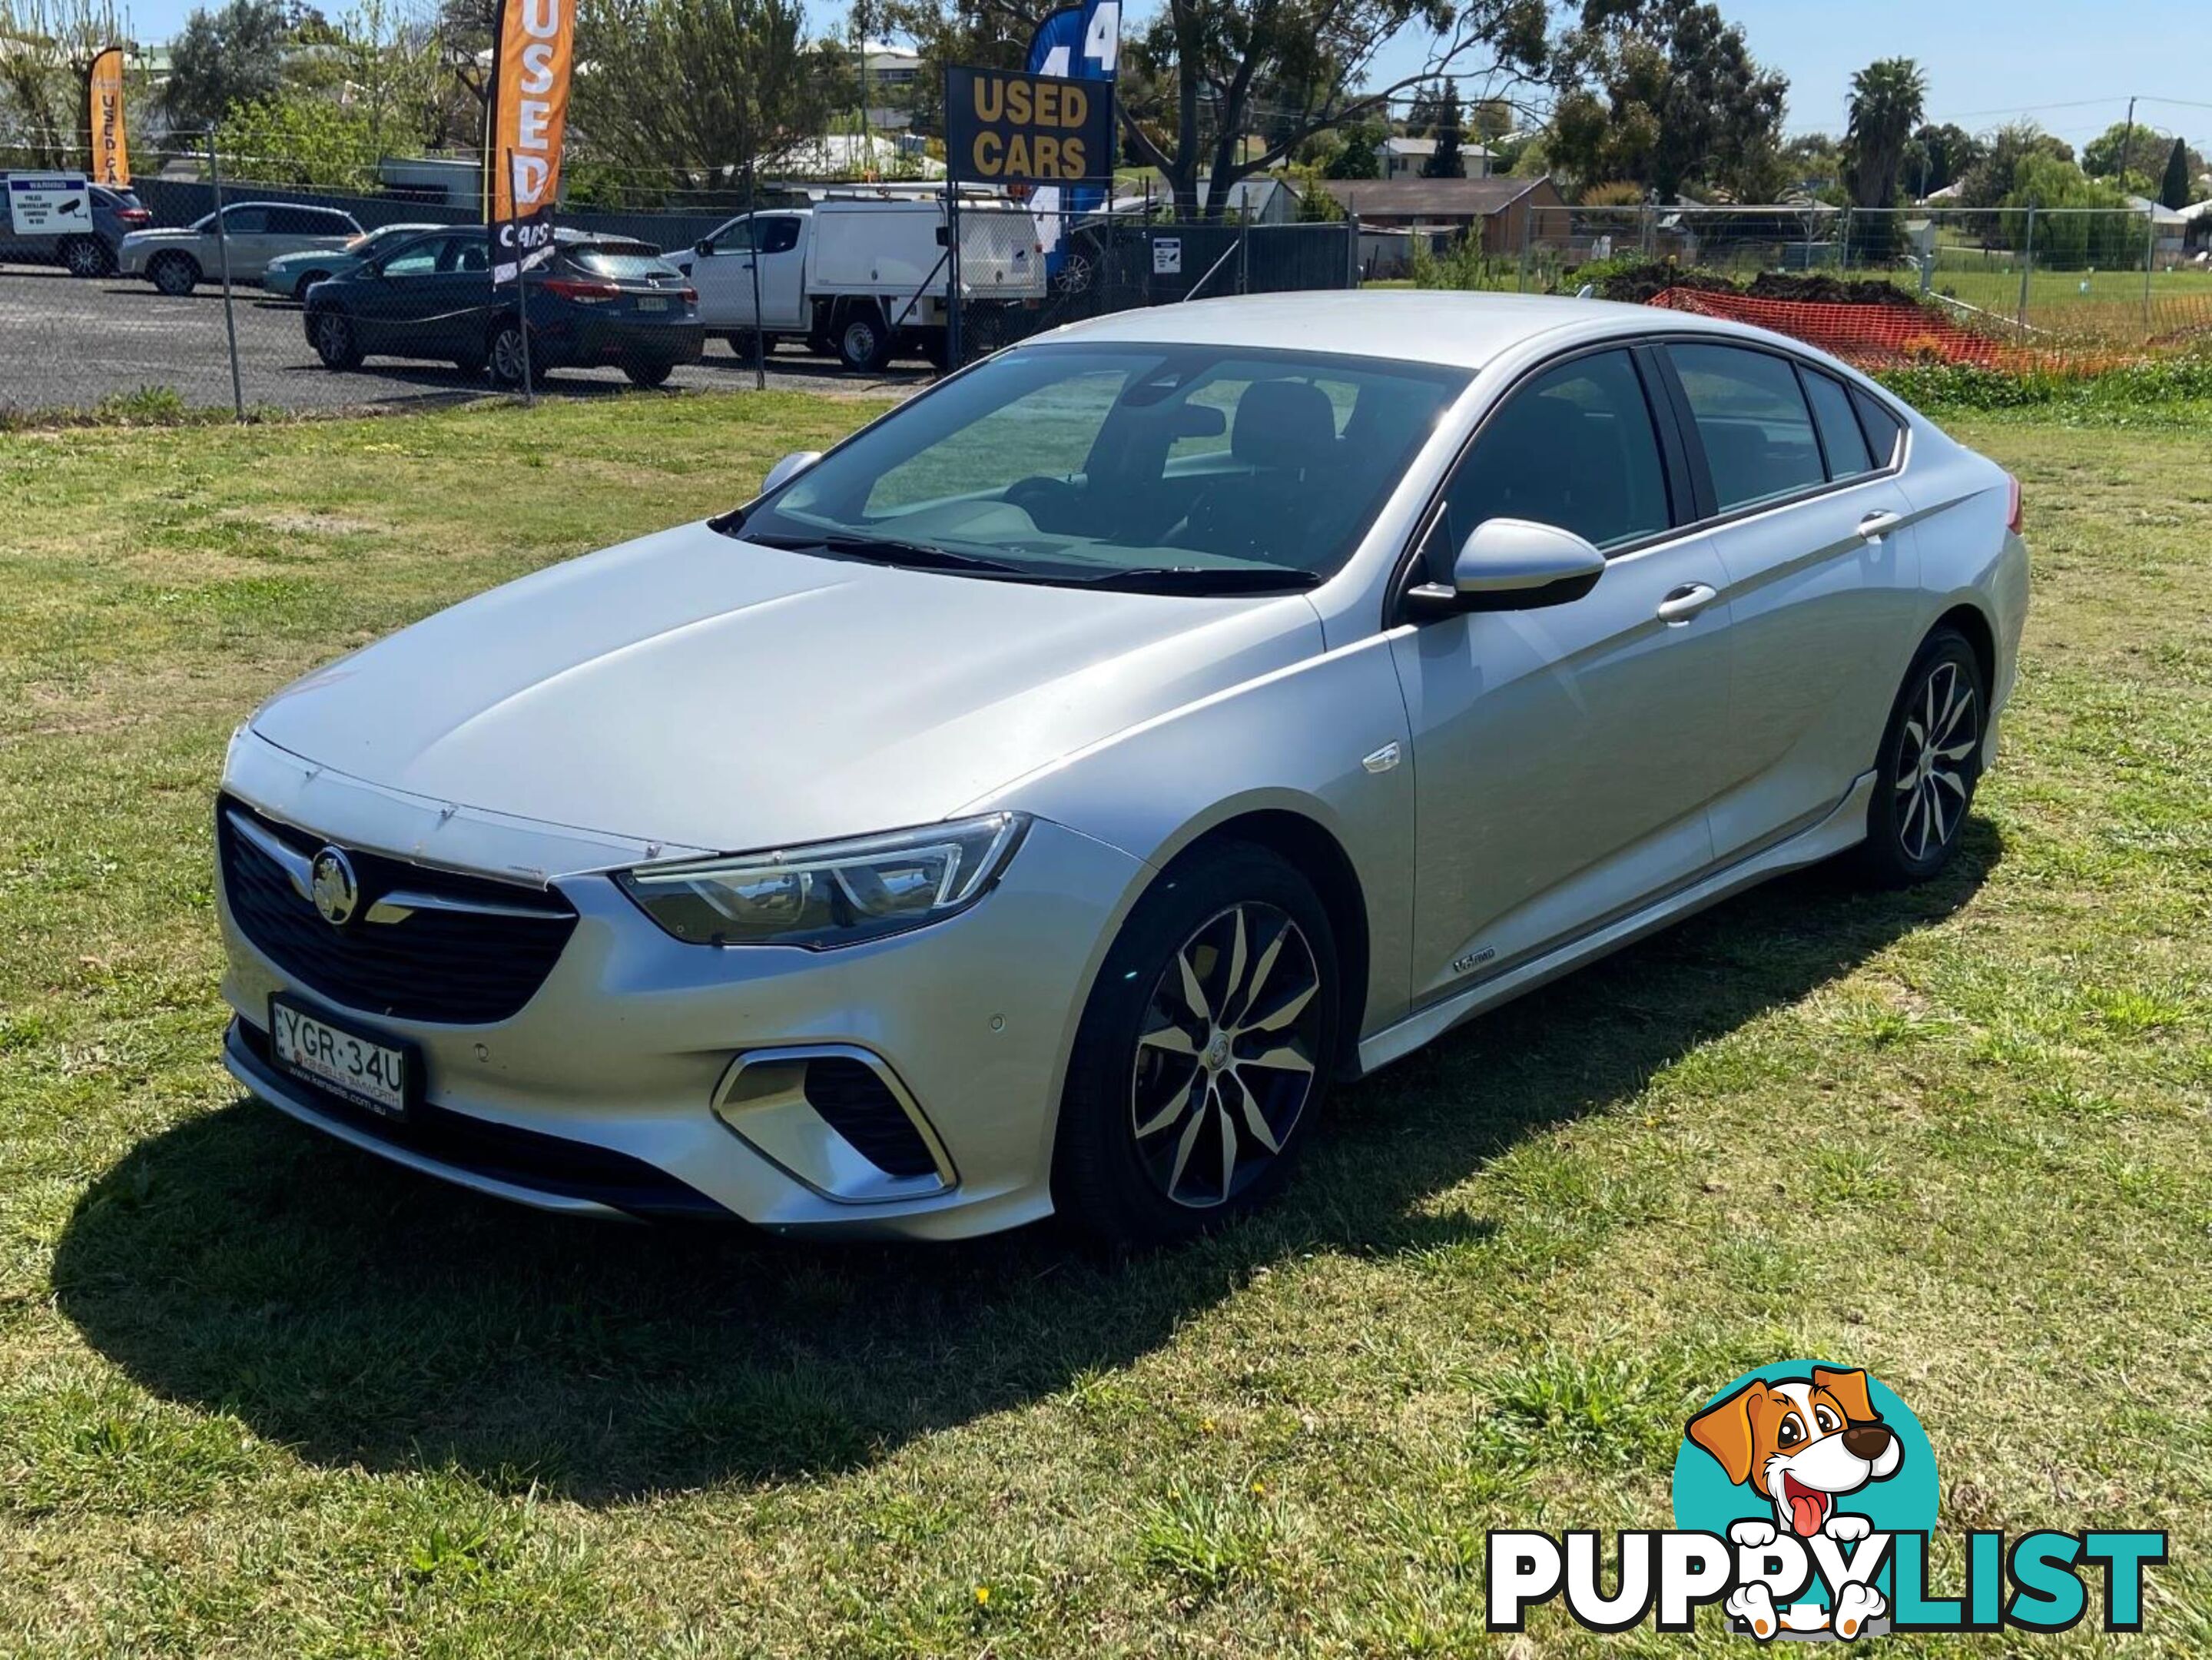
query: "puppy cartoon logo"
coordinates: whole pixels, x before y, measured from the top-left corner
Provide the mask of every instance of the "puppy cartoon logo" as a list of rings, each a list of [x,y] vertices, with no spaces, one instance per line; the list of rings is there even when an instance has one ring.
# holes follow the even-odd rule
[[[1741,1574],[1722,1604],[1736,1629],[1766,1642],[1780,1636],[1850,1639],[1888,1629],[1887,1563],[1878,1574],[1859,1573],[1855,1549],[1871,1535],[1928,1529],[1935,1521],[1936,1487],[1932,1453],[1916,1419],[1896,1396],[1864,1371],[1807,1362],[1789,1363],[1737,1379],[1688,1420],[1674,1477],[1676,1523],[1719,1534],[1765,1572]]]

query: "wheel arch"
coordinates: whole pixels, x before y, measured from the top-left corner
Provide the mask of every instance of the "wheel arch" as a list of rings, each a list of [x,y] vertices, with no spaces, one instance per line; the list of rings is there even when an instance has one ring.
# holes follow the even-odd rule
[[[1964,600],[1953,604],[1936,618],[1923,638],[1923,645],[1927,637],[1947,627],[1954,629],[1965,638],[1974,653],[1985,687],[1993,697],[1998,686],[1999,661],[1996,631],[1990,619],[1977,604]]]
[[[1087,1001],[1097,970],[1129,915],[1151,891],[1198,857],[1225,844],[1255,845],[1279,858],[1310,882],[1328,917],[1336,944],[1343,997],[1334,1065],[1340,1076],[1353,1072],[1370,994],[1374,929],[1370,900],[1355,861],[1340,837],[1316,816],[1289,802],[1243,803],[1200,824],[1189,825],[1150,859],[1151,874],[1126,896],[1113,928],[1085,982],[1083,1001]]]

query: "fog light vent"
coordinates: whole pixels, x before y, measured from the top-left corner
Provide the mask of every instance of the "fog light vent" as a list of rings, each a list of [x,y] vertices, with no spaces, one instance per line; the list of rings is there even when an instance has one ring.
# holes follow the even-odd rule
[[[863,1061],[846,1056],[817,1056],[807,1061],[804,1091],[809,1105],[872,1164],[893,1177],[927,1177],[936,1173],[936,1164],[927,1143],[884,1079]]]

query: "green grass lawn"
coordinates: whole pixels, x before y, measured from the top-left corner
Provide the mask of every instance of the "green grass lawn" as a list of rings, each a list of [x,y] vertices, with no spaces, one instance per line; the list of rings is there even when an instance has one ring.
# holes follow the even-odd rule
[[[0,435],[0,1650],[32,1655],[1266,1655],[1598,1651],[1556,1608],[1516,1641],[1482,1634],[1480,1560],[1486,1528],[1668,1526],[1668,1477],[1686,1413],[1740,1370],[1805,1353],[1868,1365],[1917,1408],[1942,1461],[1945,1528],[2170,1529],[2136,1654],[2187,1655],[2212,1646],[2212,482],[2206,431],[1960,423],[2025,481],[2039,583],[2019,696],[1957,868],[1929,890],[1871,898],[1818,872],[1778,883],[1509,1008],[1342,1095],[1285,1201],[1210,1243],[1118,1266],[1070,1254],[1048,1231],[951,1249],[802,1249],[714,1232],[613,1229],[542,1219],[379,1165],[244,1099],[221,1070],[208,816],[225,735],[264,694],[305,667],[502,577],[742,499],[775,454],[826,440],[866,406],[768,395],[722,400],[636,398],[242,429]],[[2100,1647],[2081,1633],[2009,1643],[2021,1655]],[[1997,1647],[1893,1636],[1884,1654]],[[1751,1653],[1707,1620],[1705,1652]]]

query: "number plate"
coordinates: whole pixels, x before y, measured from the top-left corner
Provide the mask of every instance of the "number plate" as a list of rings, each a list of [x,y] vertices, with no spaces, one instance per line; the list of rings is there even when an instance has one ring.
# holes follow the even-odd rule
[[[372,1111],[393,1119],[406,1116],[412,1060],[406,1047],[352,1029],[277,996],[270,1001],[271,1053],[280,1067]]]
[[[636,309],[641,312],[662,312],[669,309],[669,301],[664,297],[640,297],[636,302]]]

